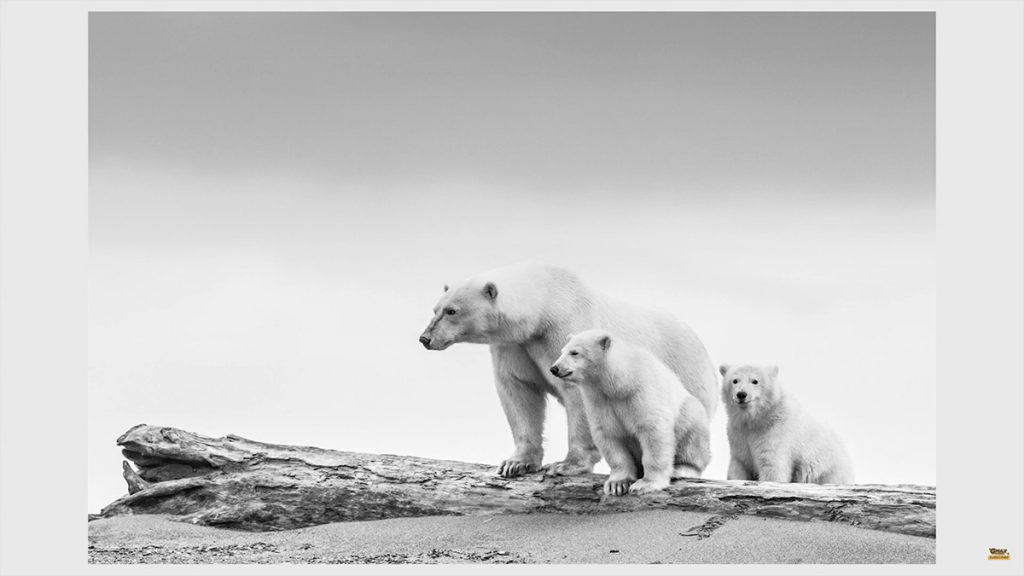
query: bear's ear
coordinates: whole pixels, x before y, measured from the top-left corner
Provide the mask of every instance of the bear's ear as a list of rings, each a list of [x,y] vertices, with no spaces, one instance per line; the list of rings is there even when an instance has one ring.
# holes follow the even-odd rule
[[[780,368],[776,365],[773,365],[769,366],[768,371],[770,378],[775,379],[778,377],[779,369]]]
[[[493,282],[487,282],[483,289],[483,294],[491,300],[495,300],[498,294],[497,288]]]
[[[443,291],[445,292],[449,291],[449,285],[445,284],[443,287]]]
[[[566,338],[566,342],[568,342],[573,339],[575,335],[573,334],[568,334]]]
[[[719,371],[722,376],[724,376],[727,374],[731,367],[727,364],[723,364],[719,367]]]
[[[611,344],[611,339],[610,335],[605,334],[599,338],[598,343],[602,350],[608,350]]]

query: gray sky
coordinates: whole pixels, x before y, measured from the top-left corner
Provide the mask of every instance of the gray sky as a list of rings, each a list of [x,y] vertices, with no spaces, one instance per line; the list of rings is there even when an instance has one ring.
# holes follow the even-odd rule
[[[138,422],[179,426],[210,434],[236,433],[256,439],[497,463],[513,447],[491,380],[487,348],[462,344],[442,353],[428,353],[415,342],[444,283],[533,256],[571,266],[596,286],[620,296],[669,308],[698,330],[715,362],[778,361],[785,384],[847,440],[862,482],[934,483],[934,300],[934,17],[924,14],[94,14],[90,19],[90,511],[124,493],[114,437]],[[710,477],[724,477],[727,458],[723,414],[717,416]],[[551,407],[548,460],[564,452],[564,414]]]

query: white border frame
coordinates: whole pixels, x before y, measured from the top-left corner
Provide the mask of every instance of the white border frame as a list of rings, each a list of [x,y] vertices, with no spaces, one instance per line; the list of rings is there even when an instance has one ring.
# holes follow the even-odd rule
[[[0,539],[0,571],[4,574],[139,574],[514,573],[611,574],[623,572],[623,566],[420,566],[294,566],[290,565],[198,566],[103,566],[86,564],[86,369],[87,177],[87,27],[89,11],[429,11],[933,11],[937,14],[938,456],[938,521],[937,564],[872,566],[782,565],[630,566],[628,571],[649,573],[776,574],[905,574],[1020,573],[1024,542],[1022,414],[1024,403],[1024,111],[1024,4],[1011,0],[852,2],[521,1],[375,2],[188,1],[114,2],[0,0],[0,359]],[[988,546],[1010,548],[1011,562],[990,562],[985,558]]]

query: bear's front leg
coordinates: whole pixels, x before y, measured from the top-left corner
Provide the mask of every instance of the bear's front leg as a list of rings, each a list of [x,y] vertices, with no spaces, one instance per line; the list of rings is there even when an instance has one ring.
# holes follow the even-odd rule
[[[644,472],[644,476],[630,487],[630,493],[645,494],[660,491],[670,486],[676,443],[675,434],[671,426],[643,429],[638,435],[642,453],[642,464]]]
[[[566,410],[568,429],[568,453],[563,461],[552,463],[545,466],[546,472],[552,475],[576,475],[590,473],[597,462],[601,459],[601,455],[594,443],[581,394],[577,387],[563,387],[561,394],[563,403]]]
[[[609,438],[599,430],[595,430],[594,436],[597,441],[601,451],[610,468],[610,474],[604,485],[604,491],[606,495],[621,496],[627,494],[630,487],[637,479],[637,471],[636,462],[621,438]]]
[[[531,378],[539,378],[535,365],[517,346],[492,346],[492,357],[496,386],[501,404],[512,432],[516,449],[509,458],[501,462],[497,471],[498,475],[508,478],[540,471],[543,455],[542,437],[546,404],[546,392],[539,386],[531,383]]]

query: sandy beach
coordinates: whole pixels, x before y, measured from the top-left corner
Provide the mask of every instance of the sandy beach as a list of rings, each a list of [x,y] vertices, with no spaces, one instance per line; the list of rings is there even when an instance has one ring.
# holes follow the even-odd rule
[[[173,564],[244,563],[347,564],[559,563],[606,564],[743,564],[750,563],[929,564],[935,561],[935,539],[862,529],[837,523],[787,521],[749,516],[726,517],[683,511],[659,510],[629,513],[594,515],[547,514],[431,517],[336,523],[286,531],[253,533],[190,525],[154,515],[121,516],[89,522],[89,562],[98,564],[169,563]]]

